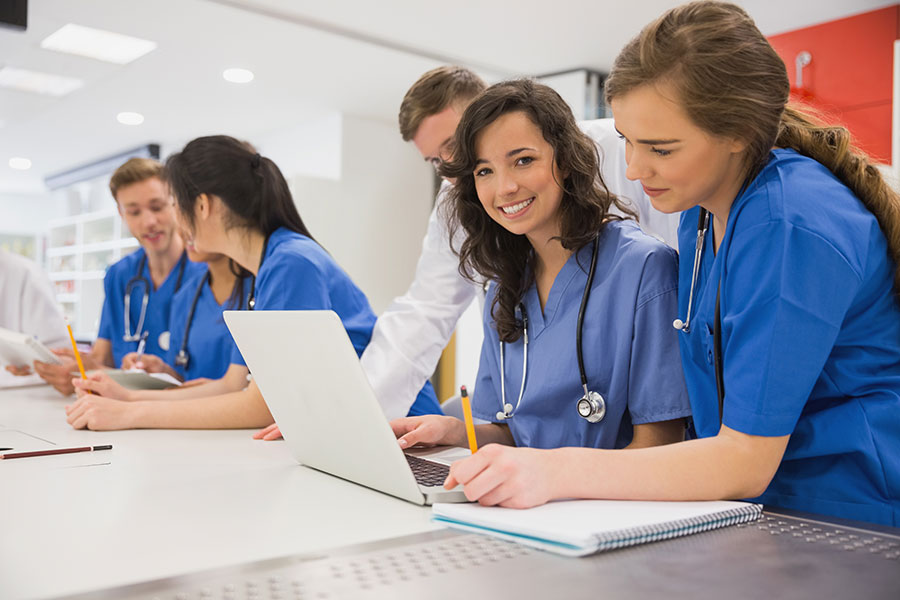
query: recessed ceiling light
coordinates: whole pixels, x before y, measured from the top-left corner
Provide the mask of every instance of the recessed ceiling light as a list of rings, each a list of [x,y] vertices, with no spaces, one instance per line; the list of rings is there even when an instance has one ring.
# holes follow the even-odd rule
[[[223,71],[223,78],[227,81],[234,83],[248,83],[254,79],[254,74],[249,70],[241,68],[230,68]]]
[[[91,28],[73,24],[67,24],[46,38],[41,43],[41,47],[50,50],[83,56],[121,65],[127,64],[153,50],[158,46],[155,42],[108,31]]]
[[[20,157],[11,157],[8,162],[9,166],[13,169],[20,170],[26,170],[30,169],[32,165],[32,161],[26,158]]]
[[[83,86],[84,82],[78,79],[44,73],[11,67],[1,67],[0,72],[0,87],[22,91],[54,96],[63,96]]]
[[[128,125],[141,125],[144,121],[144,117],[142,114],[134,112],[121,112],[117,114],[117,122]]]

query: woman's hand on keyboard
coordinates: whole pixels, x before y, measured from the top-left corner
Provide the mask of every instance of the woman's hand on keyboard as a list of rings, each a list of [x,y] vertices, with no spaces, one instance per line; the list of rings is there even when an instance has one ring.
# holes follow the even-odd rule
[[[406,449],[414,446],[423,447],[429,447],[440,445],[465,446],[467,442],[464,423],[455,417],[436,415],[425,415],[414,417],[406,417],[393,420],[390,424],[401,448]]]

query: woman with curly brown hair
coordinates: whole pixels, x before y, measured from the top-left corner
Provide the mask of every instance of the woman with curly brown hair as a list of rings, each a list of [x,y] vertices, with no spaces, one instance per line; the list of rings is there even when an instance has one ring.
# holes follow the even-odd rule
[[[579,130],[570,109],[554,90],[526,79],[492,85],[468,107],[455,134],[453,159],[441,173],[457,181],[449,200],[450,222],[466,234],[459,253],[463,275],[490,279],[484,319],[485,337],[473,401],[475,416],[492,422],[476,427],[479,444],[496,442],[507,447],[489,445],[477,454],[531,456],[528,449],[573,446],[596,448],[638,448],[683,440],[684,418],[690,414],[677,353],[677,336],[670,324],[677,296],[675,251],[641,232],[635,221],[612,214],[611,209],[626,210],[602,183],[595,144]],[[465,445],[464,425],[453,417],[421,417],[393,421],[401,446],[438,443]],[[501,490],[491,497],[495,503],[504,501]]]

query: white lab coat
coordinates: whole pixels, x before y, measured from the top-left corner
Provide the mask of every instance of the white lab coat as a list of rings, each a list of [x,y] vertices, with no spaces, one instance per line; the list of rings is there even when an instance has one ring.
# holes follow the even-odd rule
[[[438,194],[430,219],[412,284],[404,295],[396,298],[377,320],[370,342],[361,358],[363,368],[388,419],[395,419],[407,414],[419,391],[433,372],[442,351],[448,342],[461,315],[477,295],[483,300],[483,287],[467,280],[459,274],[459,260],[451,248],[447,225],[440,210],[450,186],[446,181]],[[636,210],[643,229],[677,249],[678,215],[666,215],[653,209],[639,182],[629,181],[625,176],[625,146],[615,130],[613,119],[597,119],[578,124],[596,142],[600,156],[603,180],[611,192],[630,203]]]
[[[67,331],[63,317],[56,301],[54,291],[46,275],[37,264],[19,255],[0,249],[0,327],[33,335],[40,341],[49,347],[61,347],[68,343]]]

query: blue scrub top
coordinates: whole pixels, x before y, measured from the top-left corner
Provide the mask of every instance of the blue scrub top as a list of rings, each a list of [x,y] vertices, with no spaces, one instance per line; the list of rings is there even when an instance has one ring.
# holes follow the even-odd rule
[[[200,275],[185,283],[172,299],[170,322],[170,346],[165,360],[186,380],[204,377],[212,379],[222,378],[230,365],[236,346],[222,316],[223,310],[239,310],[245,308],[253,278],[245,277],[240,288],[241,279],[236,284],[241,296],[235,299],[229,298],[221,305],[217,302],[206,276],[209,268],[205,268]],[[176,358],[182,346],[193,301],[201,283],[202,287],[191,322],[186,351],[189,358],[187,369],[176,364]]]
[[[708,235],[701,265],[691,331],[680,336],[681,350],[697,433],[702,437],[715,436],[720,426],[714,372],[713,329],[716,294],[720,280],[725,395],[723,423],[729,427],[750,435],[791,437],[779,469],[760,501],[769,505],[900,526],[900,312],[892,287],[895,266],[888,256],[886,240],[876,220],[855,195],[820,164],[791,150],[774,150],[765,168],[733,203],[718,254],[713,254],[712,235]],[[698,207],[683,214],[678,238],[682,249],[695,247]],[[689,260],[681,262],[679,315],[686,314],[692,266]]]
[[[308,237],[280,227],[270,235],[256,281],[254,310],[334,310],[340,318],[357,353],[361,355],[370,340],[376,318],[366,297],[328,253],[317,243]],[[443,414],[432,386],[428,381],[419,393],[408,414],[412,416],[426,414]],[[246,365],[236,347],[231,362],[237,364]]]
[[[146,282],[135,283],[131,290],[130,323],[131,333],[135,335],[139,320],[143,298],[149,282],[150,289],[143,330],[149,332],[144,351],[165,359],[170,343],[169,320],[171,303],[182,270],[181,287],[205,268],[188,260],[185,254],[175,265],[159,288],[154,290],[147,260],[140,275],[136,272],[142,258],[146,256],[144,249],[140,248],[134,252],[122,258],[108,268],[104,280],[105,297],[101,315],[98,338],[111,341],[114,365],[119,367],[125,354],[136,351],[139,342],[126,342],[122,339],[125,333],[124,316],[124,294],[129,281],[136,277],[143,276]]]
[[[600,233],[597,266],[583,325],[583,354],[589,389],[599,393],[606,399],[607,413],[601,422],[591,424],[577,414],[576,403],[583,396],[576,351],[577,318],[591,260],[592,243],[572,254],[554,281],[542,314],[536,286],[532,284],[523,297],[528,319],[528,360],[525,390],[520,405],[516,407],[523,371],[524,338],[506,344],[504,355],[506,382],[506,401],[514,406],[513,417],[506,421],[518,447],[553,448],[567,446],[621,449],[632,441],[633,425],[682,418],[691,414],[678,353],[677,331],[671,325],[677,302],[677,255],[674,250],[643,233],[634,221],[614,221],[605,225]],[[473,413],[479,418],[497,422],[496,413],[502,408],[500,375],[499,340],[490,312],[496,286],[491,284],[485,305],[483,346],[473,401]]]

